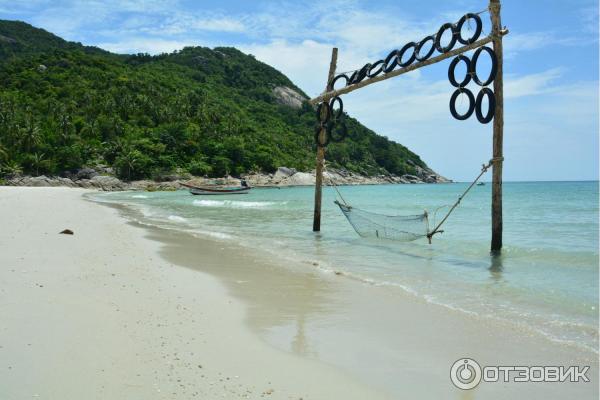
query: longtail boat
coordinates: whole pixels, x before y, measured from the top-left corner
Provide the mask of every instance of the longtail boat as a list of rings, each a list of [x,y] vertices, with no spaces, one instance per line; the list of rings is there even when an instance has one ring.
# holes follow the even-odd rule
[[[192,195],[218,195],[241,194],[247,194],[252,188],[248,186],[232,187],[216,188],[218,187],[201,187],[188,184],[182,182],[181,185],[187,187]]]

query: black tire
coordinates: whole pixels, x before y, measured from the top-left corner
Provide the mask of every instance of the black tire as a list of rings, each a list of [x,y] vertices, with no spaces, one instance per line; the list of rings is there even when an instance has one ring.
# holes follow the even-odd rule
[[[482,32],[482,21],[478,14],[471,13],[467,13],[459,20],[456,26],[457,39],[460,43],[464,45],[468,45],[474,43],[480,36]],[[463,39],[461,35],[463,24],[469,20],[469,19],[473,19],[475,21],[476,25],[475,31],[473,35],[468,39]]]
[[[481,89],[477,96],[475,104],[475,110],[476,116],[479,122],[483,124],[487,124],[494,118],[495,112],[496,103],[494,91],[486,87]],[[484,116],[481,108],[484,95],[488,97],[488,105],[489,105],[487,114]]]
[[[359,70],[355,70],[350,76],[348,79],[348,85],[352,85],[358,74]]]
[[[441,53],[446,53],[452,49],[457,41],[457,34],[456,25],[450,23],[446,23],[441,26],[436,35],[435,44],[435,48]],[[447,29],[451,29],[452,33],[452,38],[447,46],[441,46],[441,41],[443,34]]]
[[[345,82],[344,86],[348,86],[349,82],[350,82],[349,77],[345,74],[339,74],[333,79],[331,87],[335,90],[335,86],[336,82],[340,79],[344,79],[345,81]]]
[[[398,50],[393,50],[393,51],[389,53],[387,57],[384,60],[383,69],[384,73],[388,73],[394,70],[397,65],[398,60],[397,58],[398,54]]]
[[[327,146],[329,143],[329,133],[327,132],[328,130],[329,122],[326,127],[326,138],[325,143],[320,143],[319,140],[319,136],[321,128],[321,125],[319,124],[316,126],[314,138],[315,142],[318,146]]]
[[[320,132],[321,126],[320,122],[318,122],[315,124],[314,131],[314,140],[317,145],[319,144],[318,141],[318,136]]]
[[[354,79],[350,81],[350,84],[355,84],[360,82],[366,77],[371,65],[369,62],[368,64],[364,65],[360,70],[356,71],[353,75]]]
[[[470,74],[475,82],[480,86],[486,86],[493,82],[496,76],[497,72],[497,59],[494,50],[486,46],[482,46],[475,51],[471,60],[470,67],[471,67]],[[492,63],[490,74],[486,81],[482,82],[477,75],[477,62],[480,55],[482,51],[486,51],[490,56]]]
[[[453,117],[458,120],[466,120],[472,115],[475,108],[475,99],[473,93],[468,89],[464,88],[460,88],[455,90],[450,99],[450,111]],[[456,110],[456,101],[458,97],[461,93],[465,93],[469,100],[469,107],[466,113],[462,115],[458,114]]]
[[[367,73],[367,77],[372,78],[377,76],[378,75],[383,72],[384,62],[384,60],[379,60],[374,63],[371,66],[368,72]]]
[[[334,120],[340,120],[340,119],[343,115],[343,103],[340,97],[336,96],[331,99],[329,103],[329,110]],[[336,112],[334,109],[334,105],[336,101],[337,102],[339,106],[339,108]]]
[[[471,77],[470,68],[471,60],[464,55],[459,55],[453,59],[449,67],[448,72],[448,78],[452,86],[459,88],[464,87],[471,81]],[[466,65],[466,71],[465,78],[460,82],[456,82],[455,71],[456,67],[460,61],[464,61]]]
[[[426,37],[420,41],[415,49],[415,57],[417,61],[421,62],[426,60],[431,57],[431,56],[436,49],[435,45],[436,39],[435,35],[431,35]],[[420,54],[423,47],[428,41],[432,41],[431,47],[428,52],[424,55]]]
[[[316,114],[316,120],[322,123],[326,123],[330,118],[330,111],[329,104],[325,102],[321,102],[317,107]],[[323,106],[326,106],[325,110],[324,115],[321,115],[322,110]]]
[[[402,49],[398,52],[397,61],[398,65],[402,68],[404,68],[408,66],[414,62],[416,57],[416,50],[417,44],[414,42],[410,42],[406,44],[402,47]],[[405,53],[410,50],[411,49],[412,49],[412,53],[410,57],[407,61],[403,62],[402,63],[402,59]]]
[[[329,126],[328,125],[327,138],[327,142],[332,141],[336,143],[342,142],[348,135],[346,124],[343,122],[339,123],[341,124],[333,124]],[[340,128],[337,130],[333,129],[335,125],[339,125]]]

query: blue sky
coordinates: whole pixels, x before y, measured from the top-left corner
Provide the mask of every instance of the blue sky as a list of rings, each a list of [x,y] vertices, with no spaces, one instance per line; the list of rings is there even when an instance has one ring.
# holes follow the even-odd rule
[[[443,22],[455,22],[463,13],[480,11],[488,7],[485,0],[458,0],[453,2],[388,0],[370,1],[335,0],[326,1],[215,1],[141,0],[73,1],[47,0],[11,1],[0,0],[0,18],[23,20],[67,39],[121,53],[146,52],[152,53],[169,52],[188,45],[215,46],[235,46],[282,71],[312,97],[323,91],[332,46],[339,47],[339,71],[351,70],[382,57],[392,49],[436,31]],[[547,1],[504,0],[502,21],[511,31],[505,38],[505,180],[573,180],[598,179],[598,4],[597,0]],[[435,170],[455,180],[468,180],[478,173],[480,164],[491,157],[491,125],[480,125],[474,117],[467,121],[454,121],[447,108],[452,89],[447,79],[448,61],[442,63],[373,85],[344,97],[345,109],[370,128],[403,144],[419,154]],[[489,29],[489,15],[484,13],[485,29]]]

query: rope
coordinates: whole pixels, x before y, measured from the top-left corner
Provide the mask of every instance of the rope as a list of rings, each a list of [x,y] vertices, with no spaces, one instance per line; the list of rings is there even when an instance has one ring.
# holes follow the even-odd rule
[[[346,207],[351,207],[345,200],[341,194],[335,181],[327,169],[325,160],[323,164],[324,172],[326,173],[329,180],[332,185],[340,198]]]
[[[435,209],[433,213],[433,225],[436,225],[437,217],[437,215],[438,211],[444,208],[450,207],[453,205],[451,204],[446,204],[441,206],[440,206]]]
[[[503,161],[503,157],[495,157],[490,159],[487,165],[486,164],[482,165],[482,169],[479,175],[475,179],[468,187],[458,199],[452,206],[448,212],[436,227],[426,235],[430,243],[433,236],[437,233],[444,232],[440,230],[440,228],[450,215],[456,208],[460,203],[464,197],[494,163]]]
[[[434,229],[430,231],[428,230],[427,237],[430,244],[432,239],[435,234],[445,232],[439,228],[441,227],[460,203],[462,200],[479,180],[488,170],[494,163],[504,161],[504,157],[495,157],[490,159],[488,163],[483,165],[480,173],[461,195],[460,195],[455,203],[451,207],[442,220],[436,225]],[[346,207],[351,208],[351,206],[346,202],[338,188],[338,187],[331,175],[327,169],[325,160],[324,162],[323,168],[331,184]],[[437,211],[444,207],[448,207],[451,205],[444,205],[435,209],[434,214],[434,225],[435,223]]]
[[[336,75],[345,74],[349,74],[355,72],[355,70],[350,70],[348,71],[344,71],[340,72],[336,71]]]

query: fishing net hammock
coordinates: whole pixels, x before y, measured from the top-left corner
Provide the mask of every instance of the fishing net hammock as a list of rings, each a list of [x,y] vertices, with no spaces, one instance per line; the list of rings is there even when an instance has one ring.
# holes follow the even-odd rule
[[[428,213],[426,211],[421,214],[416,215],[398,216],[393,216],[375,213],[356,208],[347,204],[336,200],[335,202],[354,229],[361,237],[368,237],[401,241],[412,241],[427,236],[429,229]]]
[[[336,200],[334,202],[340,209],[359,236],[366,238],[384,239],[405,242],[413,241],[422,238],[427,238],[430,244],[433,235],[444,232],[440,228],[465,196],[491,166],[499,158],[490,160],[488,164],[483,165],[480,173],[475,179],[459,197],[457,201],[452,205],[439,207],[434,211],[434,228],[430,230],[429,217],[429,213],[425,210],[422,214],[410,215],[387,215],[368,211],[357,208],[349,204],[341,194],[331,174],[327,173],[328,178],[336,191],[340,201]],[[438,210],[445,207],[450,207],[449,211],[437,225],[435,223],[435,215]]]

